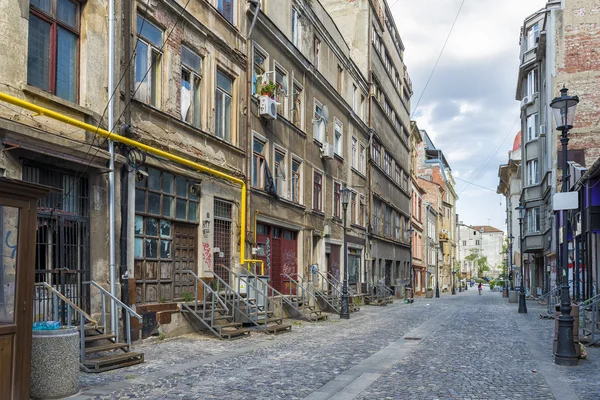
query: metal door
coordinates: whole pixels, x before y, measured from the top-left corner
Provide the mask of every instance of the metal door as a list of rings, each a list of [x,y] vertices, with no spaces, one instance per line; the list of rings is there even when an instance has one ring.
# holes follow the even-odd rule
[[[385,264],[385,274],[384,278],[385,284],[386,286],[391,287],[392,277],[392,261],[388,260],[387,260]]]
[[[218,248],[219,252],[214,252],[214,273],[224,280],[225,282],[230,283],[230,275],[227,268],[231,269],[231,253],[232,231],[232,203],[225,201],[215,199],[214,204],[214,248]]]

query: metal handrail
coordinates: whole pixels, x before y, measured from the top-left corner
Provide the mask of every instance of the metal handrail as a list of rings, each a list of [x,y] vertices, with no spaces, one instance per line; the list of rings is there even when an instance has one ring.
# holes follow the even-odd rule
[[[86,321],[91,322],[96,329],[98,326],[98,321],[93,318],[52,286],[45,282],[37,282],[34,286],[42,287],[49,291],[54,296],[52,296],[54,319],[59,320],[58,311],[58,305],[59,299],[62,300],[67,307],[67,326],[71,326],[74,315],[72,314],[79,314],[80,342],[80,361],[85,362],[85,329]]]
[[[140,323],[140,330],[142,324],[143,318],[136,312],[94,281],[87,281],[83,284],[88,284],[95,287],[100,290],[101,294],[102,315],[103,321],[103,325],[106,332],[106,320],[105,297],[107,296],[113,301],[125,311],[127,315],[124,319],[125,319],[125,331],[127,339],[127,344],[131,347],[131,336],[130,319],[132,316],[138,319]],[[111,330],[113,330],[116,338],[116,342],[119,342],[119,331],[118,327],[111,327]]]
[[[322,273],[318,270],[316,270],[317,275],[322,278],[324,282],[328,283],[332,289],[332,296],[335,298],[339,297],[341,298],[342,293],[341,289],[338,288],[338,284],[337,284],[330,280]],[[335,293],[336,294],[338,295],[336,297]]]
[[[547,299],[547,313],[549,314],[553,314],[554,312],[553,307],[560,302],[560,293],[562,286],[558,285],[558,286],[551,290],[541,296],[538,302]],[[572,282],[572,281],[573,280],[569,281],[569,288]]]
[[[214,290],[195,273],[190,270],[185,270],[181,272],[192,274],[191,275],[196,278],[195,297],[195,307],[194,311],[197,311],[198,299],[198,281],[202,284],[205,290],[203,291],[205,300],[207,291],[214,296],[219,304],[224,308],[226,312],[229,312],[229,307],[225,304]],[[212,302],[214,306],[214,298]],[[202,302],[205,303],[205,301]]]
[[[341,287],[343,284],[344,283],[340,280],[336,278],[329,272],[327,272],[327,274],[330,278],[332,282]],[[355,289],[351,288],[348,284],[348,293],[353,296],[358,294],[358,293]],[[341,293],[341,289],[339,289],[340,291]]]
[[[232,295],[238,302],[232,300],[231,303],[234,310],[234,318],[236,309],[252,323],[257,326],[261,325],[257,322],[258,318],[258,307],[256,310],[255,314],[246,312],[241,309],[238,304],[241,302],[245,304],[247,311],[253,307],[240,293],[236,291],[223,279],[217,274],[213,270],[213,274],[217,281],[217,285],[223,285],[225,294],[224,298],[225,304],[229,295]],[[218,288],[216,292],[219,297],[220,297]]]
[[[314,306],[316,306],[318,301],[316,297],[313,293],[311,293],[309,289],[304,287],[300,282],[293,279],[291,275],[282,273],[281,276],[285,277],[296,285],[296,292],[298,291],[298,288],[300,288],[302,292],[301,298],[303,302],[307,300],[304,299],[306,298],[305,294],[308,294],[314,301]],[[304,280],[301,276],[296,273],[297,274],[291,274],[294,275],[302,280]],[[311,305],[309,299],[309,306]],[[297,296],[298,298],[297,293],[296,293],[296,298]]]
[[[579,305],[579,314],[580,312],[579,324],[582,336],[585,336],[585,330],[588,329],[591,337],[590,345],[597,343],[596,336],[600,334],[597,328],[598,320],[600,316],[600,294],[591,298]],[[589,312],[591,313],[591,317],[588,322],[587,313]]]

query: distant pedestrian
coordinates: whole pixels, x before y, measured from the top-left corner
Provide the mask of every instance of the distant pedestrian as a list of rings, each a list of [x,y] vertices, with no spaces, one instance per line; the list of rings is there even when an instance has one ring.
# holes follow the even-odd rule
[[[482,292],[482,284],[481,281],[478,285],[478,290],[480,296]]]

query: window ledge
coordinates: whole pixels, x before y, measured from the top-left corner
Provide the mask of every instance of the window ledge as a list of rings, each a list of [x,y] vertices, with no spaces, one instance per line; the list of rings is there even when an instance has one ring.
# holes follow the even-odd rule
[[[94,119],[100,122],[101,116],[89,109],[67,100],[61,98],[55,95],[33,86],[27,84],[23,84],[21,90],[26,93],[40,98],[61,106],[69,108]]]
[[[325,213],[322,211],[317,210],[313,209],[311,210],[313,214],[323,217],[325,217]]]
[[[366,230],[366,227],[356,224],[352,223],[349,225],[353,228],[355,228],[363,231]]]
[[[363,178],[366,179],[366,175],[365,174],[361,172],[357,169],[353,167],[351,167],[351,170],[358,175]]]
[[[343,163],[344,162],[344,158],[343,156],[336,153],[334,153],[334,158],[338,159],[339,161]]]

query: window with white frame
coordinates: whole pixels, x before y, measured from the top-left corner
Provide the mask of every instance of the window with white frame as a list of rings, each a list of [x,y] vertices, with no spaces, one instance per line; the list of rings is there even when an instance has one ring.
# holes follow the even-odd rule
[[[538,136],[538,114],[536,113],[527,117],[526,123],[527,125],[527,140],[530,141],[537,138]]]
[[[341,184],[338,182],[334,182],[333,199],[333,217],[337,218],[341,218]]]
[[[374,162],[378,165],[381,165],[381,149],[380,145],[377,141],[373,140],[372,145],[372,158]]]
[[[313,210],[322,212],[323,210],[322,204],[323,196],[323,174],[320,172],[315,170],[313,176]]]
[[[384,169],[387,175],[391,177],[392,158],[391,154],[387,151],[384,150]]]
[[[314,119],[313,134],[313,138],[317,140],[318,142],[323,143],[325,139],[325,122],[323,118],[323,105],[315,99],[314,110]]]
[[[358,225],[365,227],[366,223],[365,219],[366,215],[366,198],[364,195],[360,195],[359,202],[360,202],[359,206],[359,210],[358,221],[357,220]]]
[[[293,85],[293,92],[291,97],[293,102],[291,108],[290,112],[291,116],[291,121],[297,128],[302,129],[303,125],[303,90],[299,84],[295,83]]]
[[[291,200],[296,203],[301,203],[300,199],[301,199],[300,195],[301,189],[301,177],[302,173],[301,169],[302,165],[302,160],[295,158],[292,159],[291,182]]]
[[[183,120],[197,127],[200,127],[201,121],[201,88],[202,66],[202,58],[187,47],[182,45],[181,50],[181,73],[180,100],[181,116]]]
[[[217,84],[215,96],[215,130],[216,136],[228,142],[231,142],[232,110],[233,80],[229,77],[219,70],[217,70]]]
[[[374,199],[373,202],[373,211],[372,222],[373,220],[372,229],[374,234],[378,234],[379,230],[380,212],[380,207],[381,203],[378,199]]]
[[[155,107],[159,107],[161,103],[162,82],[162,54],[161,50],[163,42],[163,34],[162,30],[138,14],[136,21],[136,26],[138,37],[136,44],[135,59],[135,75],[136,97],[141,101]]]
[[[541,222],[540,217],[541,211],[540,207],[534,207],[526,210],[527,218],[527,227],[529,233],[540,232],[541,230]]]
[[[528,73],[527,78],[527,95],[531,99],[534,94],[538,92],[539,88],[538,87],[538,70],[539,69],[535,68]]]
[[[288,83],[288,78],[287,73],[281,67],[275,67],[275,84],[277,89],[276,92],[276,102],[279,103],[277,107],[278,114],[282,115],[285,118],[287,118],[287,105]]]
[[[539,183],[538,163],[538,159],[533,159],[535,160],[531,160],[526,163],[527,181],[527,185],[531,185]]]
[[[394,215],[394,236],[395,240],[400,241],[401,239],[401,231],[400,214],[397,212],[395,212]]]
[[[539,38],[539,27],[538,23],[537,23],[527,30],[527,50],[528,50],[532,49],[537,46]]]
[[[357,207],[357,193],[354,191],[351,192],[350,201],[350,222],[353,224],[357,224],[358,222]]]
[[[277,148],[275,151],[273,166],[274,168],[274,181],[276,192],[280,197],[286,198],[287,194],[285,176],[286,152]]]
[[[299,24],[300,15],[298,11],[295,7],[292,7],[291,33],[291,40],[294,45],[297,48],[299,48],[300,40],[300,22]]]
[[[259,91],[259,86],[266,82],[262,81],[266,78],[265,73],[267,69],[268,61],[268,54],[261,49],[254,42],[253,47],[253,56],[252,85],[252,93],[256,95]]]
[[[234,24],[234,1],[236,0],[217,0],[217,8],[220,14],[232,24]]]
[[[385,231],[384,235],[387,237],[391,237],[391,222],[392,208],[386,204],[385,209],[385,222],[384,220],[385,227]]]
[[[395,166],[394,171],[394,180],[399,186],[401,183],[401,175],[402,175],[400,166],[396,163]]]
[[[252,186],[259,189],[264,189],[265,183],[266,153],[266,141],[258,137],[254,137],[253,146],[252,174]]]
[[[356,170],[358,170],[358,150],[357,145],[358,147],[358,142],[357,138],[353,136],[352,138],[351,149],[351,166]]]
[[[335,121],[334,142],[334,148],[335,154],[340,155],[338,156],[343,157],[343,127],[341,122],[337,120]]]
[[[362,174],[366,174],[366,146],[362,143],[360,143],[359,158],[359,170]]]

